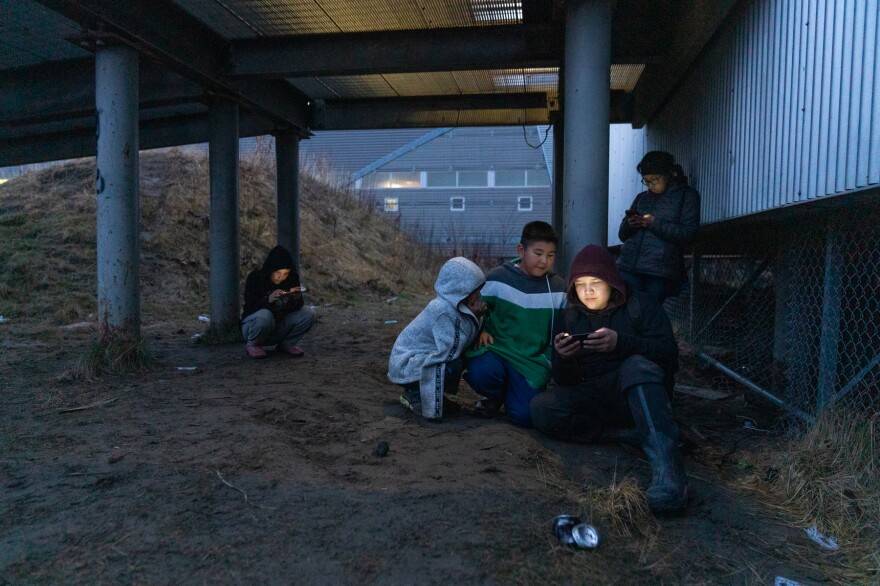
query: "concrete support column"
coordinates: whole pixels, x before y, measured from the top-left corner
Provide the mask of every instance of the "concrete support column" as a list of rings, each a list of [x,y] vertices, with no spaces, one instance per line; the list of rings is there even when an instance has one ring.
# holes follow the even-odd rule
[[[241,309],[239,302],[240,284],[239,187],[239,105],[231,101],[219,100],[211,105],[210,112],[209,159],[210,179],[210,273],[211,333],[219,338],[226,338],[238,330]]]
[[[560,243],[564,241],[563,230],[563,210],[564,202],[563,191],[564,175],[563,171],[564,167],[564,118],[560,110],[552,114],[551,120],[554,126],[553,147],[553,156],[554,166],[552,179],[552,224],[558,235]],[[555,271],[561,274],[566,272],[559,263],[555,265]]]
[[[610,0],[567,0],[565,4],[564,97],[563,231],[564,239],[558,272],[567,274],[570,263],[577,251],[587,244],[607,245],[610,100],[610,55],[611,27],[614,1]]]
[[[124,340],[137,341],[140,337],[139,226],[139,131],[138,127],[139,91],[139,59],[136,50],[123,46],[107,46],[98,49],[95,56],[96,78],[97,141],[96,182],[97,205],[97,294],[99,333],[100,341]]]
[[[296,269],[299,274],[300,266],[300,204],[299,175],[299,137],[295,132],[286,131],[275,134],[276,162],[277,231],[277,243],[286,248],[292,253]]]

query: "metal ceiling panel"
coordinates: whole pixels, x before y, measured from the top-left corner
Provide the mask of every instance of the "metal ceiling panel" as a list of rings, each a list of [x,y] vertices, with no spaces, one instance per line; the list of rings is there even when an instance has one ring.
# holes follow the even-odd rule
[[[441,72],[439,73],[388,74],[383,76],[399,96],[457,95],[463,93],[457,83],[454,75],[450,72]]]
[[[522,0],[362,0],[355,2],[337,0],[174,0],[178,5],[228,40],[261,36],[438,28],[522,23]]]
[[[80,32],[79,26],[54,12],[30,0],[18,0],[14,2],[0,2],[0,69],[24,67],[55,61],[79,58],[90,55],[86,51],[64,39]]]
[[[555,98],[557,94],[558,70],[554,68],[524,69],[445,72],[308,78],[287,80],[314,99],[356,99],[401,96],[457,95],[499,93],[544,92]]]
[[[645,67],[644,63],[634,65],[611,65],[611,75],[610,90],[620,90],[630,92],[634,89]]]

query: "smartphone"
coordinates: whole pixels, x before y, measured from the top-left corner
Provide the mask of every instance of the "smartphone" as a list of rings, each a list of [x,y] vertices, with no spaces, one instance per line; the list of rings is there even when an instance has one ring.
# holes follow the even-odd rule
[[[584,342],[588,337],[590,335],[595,332],[585,332],[587,333],[583,333],[569,334],[570,337],[580,342]]]

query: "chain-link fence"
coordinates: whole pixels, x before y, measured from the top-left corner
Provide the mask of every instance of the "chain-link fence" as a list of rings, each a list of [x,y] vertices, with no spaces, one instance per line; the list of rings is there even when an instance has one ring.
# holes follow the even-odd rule
[[[812,421],[822,409],[838,404],[863,412],[880,412],[880,203],[871,203],[841,210],[827,209],[820,215],[805,215],[778,225],[766,221],[758,227],[739,229],[735,237],[719,243],[703,238],[690,258],[689,285],[680,297],[668,300],[666,306],[680,336],[691,345],[699,361],[714,373],[713,386],[720,389],[747,388],[782,408],[790,421]]]

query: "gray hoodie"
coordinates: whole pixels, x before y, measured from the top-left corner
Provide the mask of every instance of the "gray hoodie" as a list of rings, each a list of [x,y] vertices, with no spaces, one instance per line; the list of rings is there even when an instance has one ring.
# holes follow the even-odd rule
[[[447,261],[440,270],[434,286],[437,295],[399,335],[392,349],[389,364],[388,379],[402,385],[419,381],[423,416],[432,419],[442,418],[442,395],[444,387],[445,364],[458,358],[475,340],[481,328],[481,319],[474,315],[462,302],[467,296],[485,283],[485,276],[479,267],[465,257],[456,257]]]

